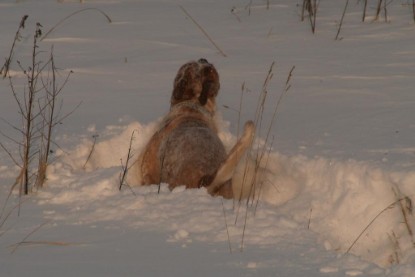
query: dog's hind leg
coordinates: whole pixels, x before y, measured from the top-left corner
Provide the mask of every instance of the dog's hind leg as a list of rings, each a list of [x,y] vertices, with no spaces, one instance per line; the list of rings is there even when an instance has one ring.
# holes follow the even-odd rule
[[[219,168],[213,180],[207,188],[208,192],[212,195],[216,194],[224,184],[231,179],[234,173],[236,167],[241,158],[245,152],[251,145],[254,137],[255,131],[255,124],[251,121],[247,121],[244,126],[244,131],[242,136],[228,154],[226,159]]]

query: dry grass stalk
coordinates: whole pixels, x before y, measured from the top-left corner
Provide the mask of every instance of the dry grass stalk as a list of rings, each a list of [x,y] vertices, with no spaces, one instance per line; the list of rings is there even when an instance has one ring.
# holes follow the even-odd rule
[[[12,46],[10,50],[9,56],[7,57],[5,62],[0,71],[0,74],[3,75],[3,79],[7,77],[9,73],[9,70],[11,62],[13,57],[14,51],[15,46],[17,41],[19,41],[21,36],[20,33],[21,29],[24,29],[25,27],[25,23],[28,17],[28,15],[24,15],[21,20],[18,28],[15,34],[15,35]]]
[[[9,247],[14,248],[15,248],[26,245],[30,246],[37,245],[56,246],[69,246],[76,245],[73,243],[58,241],[24,241],[12,245]]]
[[[179,6],[181,9],[185,14],[185,15],[189,17],[192,21],[204,35],[212,44],[219,52],[223,57],[225,57],[227,56],[215,42],[211,37],[205,30],[190,14],[183,6],[179,5]]]
[[[385,212],[396,207],[397,204],[401,205],[401,201],[408,201],[406,200],[410,198],[406,196],[398,199],[387,206],[379,212],[374,217],[365,227],[359,234],[346,251],[345,253],[349,253],[354,246],[359,240],[362,236],[377,219]],[[410,208],[412,211],[412,206]]]
[[[228,105],[221,105],[225,108],[235,112],[238,114],[237,127],[236,137],[239,138],[240,130],[241,113],[242,109],[243,100],[244,94],[246,90],[245,86],[245,82],[243,82],[241,86],[241,93],[240,97],[239,108],[237,109],[233,108]]]
[[[312,215],[312,210],[313,212],[312,206],[310,209],[309,218],[307,226],[307,229],[310,230]]]
[[[59,117],[60,110],[57,106],[57,97],[61,93],[69,78],[70,72],[61,86],[57,86],[57,70],[53,55],[53,48],[51,49],[50,56],[45,62],[40,59],[43,53],[40,49],[39,40],[42,34],[42,24],[36,23],[33,38],[30,60],[30,64],[26,67],[19,60],[15,61],[25,77],[23,85],[23,91],[17,91],[14,78],[9,73],[9,69],[12,61],[14,51],[13,50],[20,36],[20,30],[25,27],[26,15],[21,20],[10,53],[2,70],[4,75],[8,77],[11,91],[21,117],[21,128],[9,123],[7,124],[21,136],[21,140],[16,140],[0,131],[0,134],[7,139],[18,146],[19,152],[19,158],[15,157],[12,151],[6,148],[4,144],[0,144],[0,146],[20,169],[19,173],[11,189],[18,187],[19,191],[19,195],[27,195],[31,189],[42,187],[46,179],[46,172],[49,162],[50,164],[49,156],[52,152],[51,148],[54,143],[52,137],[53,128],[71,113],[69,113],[65,116]],[[36,156],[38,156],[37,165],[36,162]]]
[[[50,160],[49,158],[52,151],[53,138],[52,138],[54,127],[62,122],[63,119],[70,115],[73,111],[62,117],[59,116],[62,105],[58,109],[58,96],[60,95],[68,81],[70,76],[74,72],[70,71],[60,87],[57,82],[57,69],[55,63],[53,52],[53,46],[50,52],[50,68],[48,72],[51,76],[48,75],[46,79],[41,78],[42,83],[45,94],[44,103],[39,103],[39,109],[41,112],[41,122],[42,126],[40,129],[40,143],[39,158],[36,183],[36,188],[42,188],[46,179],[46,173]]]
[[[256,110],[254,122],[257,130],[256,136],[260,136],[260,132],[262,128],[263,113],[265,109],[265,105],[268,94],[268,86],[273,76],[273,69],[276,62],[273,61],[269,69],[263,84],[261,92],[259,96]],[[248,207],[250,198],[255,194],[254,187],[255,180],[256,178],[256,174],[258,170],[260,162],[259,155],[259,151],[257,151],[254,161],[255,161],[255,168],[253,176],[248,180],[248,162],[244,170],[244,174],[242,182],[242,186],[247,185],[250,191],[249,192],[246,204]],[[242,193],[243,189],[242,187],[238,200],[237,215],[235,221],[235,225],[238,220],[239,214],[239,210],[242,203]],[[260,149],[262,145],[258,145],[258,149]],[[244,84],[242,88],[244,91]]]
[[[395,185],[393,189],[395,196],[399,201],[398,202],[401,213],[403,218],[403,222],[405,226],[409,236],[411,240],[412,246],[415,247],[415,244],[414,233],[411,226],[410,222],[410,218],[412,215],[413,211],[413,207],[411,199],[407,196],[402,195],[402,194],[399,189],[399,187]]]
[[[26,201],[30,199],[31,198],[26,198],[23,200],[19,199],[19,202],[6,212],[6,207],[11,195],[11,193],[13,189],[11,189],[9,194],[2,209],[0,216],[0,229],[3,227],[8,219],[17,208],[18,212],[18,215],[22,204]]]
[[[38,40],[42,33],[40,23],[36,23],[36,27],[33,39],[32,58],[32,64],[28,71],[23,71],[27,77],[28,89],[27,101],[24,107],[20,107],[20,110],[24,110],[23,117],[25,129],[23,131],[24,135],[23,150],[22,168],[21,168],[23,175],[20,181],[20,194],[25,194],[26,196],[29,192],[30,180],[30,165],[32,158],[32,145],[34,137],[34,121],[40,114],[34,110],[35,103],[37,95],[36,95],[39,91],[37,86],[39,78],[43,68],[40,68],[40,63],[37,59],[38,49]]]
[[[400,258],[402,255],[402,251],[400,246],[399,239],[395,233],[395,232],[392,231],[392,233],[387,235],[392,245],[393,252],[394,253],[389,256],[389,262],[391,265],[394,264],[399,264],[400,262]]]
[[[247,225],[249,207],[249,203],[253,204],[256,199],[255,212],[259,202],[259,196],[262,188],[262,184],[256,184],[257,176],[262,165],[263,166],[268,167],[268,159],[272,146],[273,140],[269,143],[271,130],[275,123],[279,109],[283,99],[287,94],[291,87],[291,82],[292,76],[295,66],[293,66],[290,70],[287,77],[283,91],[278,98],[275,106],[274,111],[265,136],[265,140],[262,145],[258,145],[255,156],[254,163],[253,175],[250,180],[247,180],[250,189],[246,203],[246,212],[245,212],[243,229],[241,243],[241,251],[243,251],[245,234]],[[267,97],[269,84],[273,76],[273,70],[275,63],[274,61],[271,65],[267,75],[263,84],[261,95],[260,95],[256,114],[255,123],[259,131],[261,130],[263,115],[265,108],[265,104]],[[238,215],[240,206],[241,199],[239,199]],[[244,174],[245,176],[248,169],[246,167]],[[265,166],[263,161],[266,156],[267,158],[265,161]],[[244,176],[243,183],[246,181]],[[236,224],[237,218],[235,222]]]
[[[388,20],[388,16],[387,7],[393,0],[389,1],[389,2],[386,0],[378,0],[378,3],[376,8],[376,12],[375,16],[374,21],[378,20],[383,9],[384,15],[385,22],[389,21]]]
[[[395,207],[395,206],[399,200],[397,201],[395,201],[380,211],[365,227],[359,234],[346,251],[345,253],[349,253],[354,246],[361,237],[376,220],[385,212]]]
[[[375,19],[374,19],[375,21],[378,20],[379,17],[382,9],[382,4],[383,0],[378,0],[378,3],[376,9]]]
[[[65,21],[73,16],[86,11],[96,11],[103,15],[106,19],[107,19],[108,23],[112,23],[112,19],[104,12],[101,10],[97,8],[86,8],[74,12],[67,16],[61,20],[56,24],[49,30],[44,34],[40,40],[41,41],[48,37],[49,34],[51,33],[60,25]]]
[[[306,6],[308,1],[304,0],[303,0],[301,12],[301,21],[304,21],[305,20],[305,16]]]
[[[237,15],[236,11],[236,7],[232,7],[231,12],[236,18],[238,22],[241,22],[241,20],[239,16]]]
[[[303,0],[303,2],[301,14],[301,21],[304,21],[305,17],[305,12],[307,11],[309,19],[312,32],[314,35],[316,28],[316,19],[318,4],[317,5],[317,0]]]
[[[129,164],[134,155],[132,151],[132,144],[135,138],[134,135],[136,131],[137,130],[134,130],[131,135],[129,145],[126,161],[125,166],[123,163],[121,158],[121,162],[122,172],[120,173],[120,177],[119,190],[121,190],[124,184],[129,185],[125,183],[125,179],[127,175],[128,171],[130,167]]]
[[[362,22],[363,22],[365,21],[367,8],[368,0],[364,0],[364,4],[362,18]]]
[[[259,144],[257,149],[261,149],[257,153],[255,160],[255,175],[257,174],[260,167],[266,155],[270,150],[270,137],[271,131],[275,123],[280,106],[282,101],[289,91],[291,87],[290,83],[295,66],[293,66],[290,70],[286,79],[285,86],[283,91],[278,98],[272,115],[271,120],[267,129],[267,132],[265,136],[265,140],[262,145],[262,148]],[[272,64],[269,72],[263,87],[263,91],[264,95],[263,99],[263,103],[261,103],[259,118],[259,128],[261,128],[262,122],[262,118],[264,110],[264,106],[266,98],[268,84],[271,79],[273,75],[272,71],[274,63]],[[253,187],[251,198],[252,202],[255,198],[255,186],[251,186]]]
[[[413,19],[415,23],[415,0],[412,0],[412,7]]]
[[[100,135],[96,134],[92,136],[93,140],[92,146],[88,156],[83,166],[83,169],[86,169],[86,166],[92,156],[92,155],[94,151],[97,140],[97,139],[99,136]]]
[[[221,201],[223,213],[225,225],[226,231],[227,233],[228,245],[230,253],[232,253],[232,247],[231,243],[229,230],[228,225],[226,213],[224,204],[223,199],[222,197],[221,200]]]
[[[11,254],[15,253],[15,252],[18,248],[18,247],[27,242],[27,239],[36,232],[44,226],[50,222],[48,221],[46,221],[38,226],[25,236],[22,241],[13,245],[11,252]]]
[[[251,8],[253,0],[250,0],[246,6],[245,5],[245,10],[248,10],[248,16],[252,15],[251,14]]]
[[[258,170],[260,162],[259,155],[259,151],[257,151],[255,159],[255,168],[253,176],[248,180],[248,162],[245,168],[243,177],[242,186],[248,185],[249,191],[248,197],[246,203],[246,209],[244,219],[243,229],[240,247],[240,250],[243,251],[244,245],[244,241],[247,224],[248,212],[249,203],[251,197],[254,198],[255,190],[254,188],[256,176],[255,176]],[[258,99],[254,123],[259,133],[262,127],[263,113],[265,109],[265,105],[268,94],[268,86],[273,76],[273,69],[276,62],[273,61],[269,69],[263,84],[261,93]],[[242,189],[238,200],[238,204],[235,221],[235,225],[237,222],[239,217],[239,213],[242,202]],[[255,136],[259,136],[260,134],[256,132]]]
[[[339,24],[338,30],[336,35],[335,40],[338,40],[339,35],[343,24],[343,22],[346,12],[349,2],[349,0],[346,0],[346,2],[345,6],[343,10],[342,16]]]

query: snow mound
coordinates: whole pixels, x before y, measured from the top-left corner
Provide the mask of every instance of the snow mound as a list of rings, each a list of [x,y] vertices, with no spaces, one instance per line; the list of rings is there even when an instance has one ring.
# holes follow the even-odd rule
[[[204,189],[186,190],[180,187],[170,192],[166,185],[141,187],[125,185],[120,193],[118,189],[121,163],[125,163],[131,137],[134,131],[132,149],[136,157],[154,131],[157,122],[146,125],[135,122],[125,126],[108,126],[93,147],[92,139],[84,139],[72,150],[59,152],[60,158],[49,170],[49,189],[39,193],[41,205],[69,205],[71,209],[70,215],[57,212],[48,213],[47,217],[65,220],[72,216],[74,221],[80,224],[108,221],[121,222],[135,228],[168,230],[171,234],[168,240],[186,244],[194,241],[229,241],[234,248],[243,245],[275,245],[297,230],[310,230],[316,232],[321,243],[328,250],[343,253],[349,252],[384,267],[397,263],[404,263],[414,257],[414,239],[412,233],[414,226],[411,202],[415,172],[387,172],[363,162],[328,160],[320,157],[310,158],[298,155],[289,157],[272,151],[258,171],[255,200],[229,201],[210,197]],[[254,164],[250,155],[237,170],[234,188],[238,193],[246,194],[243,182],[246,165],[250,168]],[[235,137],[228,131],[226,122],[221,122],[221,137],[228,148],[235,142]]]

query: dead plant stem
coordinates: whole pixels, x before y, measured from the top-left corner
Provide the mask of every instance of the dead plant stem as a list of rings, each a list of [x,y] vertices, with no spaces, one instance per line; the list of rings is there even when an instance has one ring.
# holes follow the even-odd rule
[[[25,23],[28,17],[28,15],[24,15],[21,20],[18,28],[15,34],[15,35],[11,49],[9,55],[0,71],[0,75],[1,73],[3,75],[3,79],[9,75],[9,71],[11,62],[13,57],[14,51],[15,46],[17,41],[19,41],[20,37],[20,31],[25,28]]]
[[[227,56],[215,42],[211,37],[205,30],[190,14],[183,6],[179,5],[179,6],[181,9],[192,21],[204,35],[212,44],[219,52],[223,57],[227,57]]]
[[[398,203],[403,200],[405,200],[405,197],[398,199],[387,206],[379,212],[376,215],[366,226],[359,234],[346,251],[345,254],[349,253],[354,246],[361,237],[376,220],[386,211],[393,208]]]
[[[92,156],[92,155],[94,151],[97,139],[99,135],[95,135],[91,136],[93,137],[93,143],[91,149],[87,158],[83,166],[83,169],[86,169],[86,166]]]
[[[74,12],[62,19],[49,30],[44,34],[40,40],[41,41],[42,41],[59,26],[65,21],[75,15],[83,12],[93,10],[91,11],[96,11],[103,15],[107,20],[110,23],[112,23],[112,19],[104,12],[101,10],[97,8],[85,8]]]
[[[341,19],[339,25],[336,35],[335,40],[338,40],[339,35],[343,24],[343,22],[346,12],[349,2],[349,0],[346,0],[346,3],[344,8],[343,11]]]
[[[136,130],[134,130],[131,135],[129,145],[126,161],[125,165],[122,165],[122,170],[120,179],[119,190],[121,190],[128,172],[129,167],[129,163],[133,155],[132,150],[132,144],[135,137],[134,136]]]

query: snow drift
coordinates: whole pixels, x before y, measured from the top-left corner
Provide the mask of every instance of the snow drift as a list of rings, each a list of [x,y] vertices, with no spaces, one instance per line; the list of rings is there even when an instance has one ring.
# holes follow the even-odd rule
[[[233,242],[243,239],[245,244],[272,244],[281,239],[280,234],[298,228],[308,228],[317,233],[325,249],[344,253],[348,251],[384,267],[412,259],[415,253],[412,230],[415,226],[409,198],[412,184],[415,180],[415,172],[386,172],[367,163],[352,160],[346,161],[329,160],[319,157],[311,159],[303,156],[286,156],[272,150],[261,166],[256,182],[257,195],[246,210],[245,201],[225,201],[228,217],[242,218],[245,213],[248,219],[247,234],[242,235],[243,225],[240,221],[236,226],[228,226]],[[82,216],[79,222],[114,221],[127,219],[132,226],[143,226],[150,229],[161,224],[172,233],[171,240],[188,241],[194,240],[228,241],[219,199],[209,197],[205,189],[185,191],[182,187],[170,192],[164,184],[159,195],[158,186],[138,187],[131,183],[123,188],[123,194],[117,191],[121,169],[121,163],[125,163],[131,137],[134,131],[133,154],[138,154],[154,131],[157,122],[146,125],[135,122],[128,125],[108,126],[98,139],[90,156],[93,143],[92,138],[85,138],[73,149],[58,153],[59,160],[50,170],[50,189],[55,192],[39,192],[43,203],[60,205],[64,204],[81,209],[88,208],[88,213]],[[227,129],[228,124],[220,120],[220,136],[228,148],[234,143],[235,138]],[[240,191],[243,181],[246,177],[245,164],[240,164],[233,186],[237,196]],[[182,212],[191,213],[203,210],[204,217],[184,216]],[[59,219],[61,215],[52,215],[53,219]],[[245,163],[252,164],[248,157]],[[158,205],[152,205],[152,201],[157,201]],[[135,171],[132,166],[130,175]],[[108,209],[108,204],[115,209]],[[91,133],[97,130],[90,128]]]

